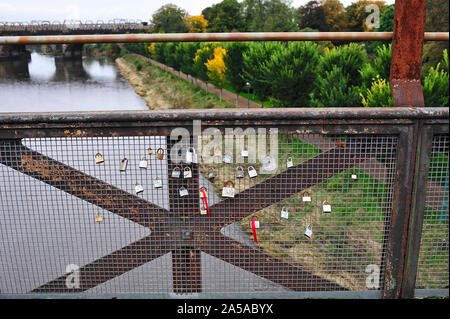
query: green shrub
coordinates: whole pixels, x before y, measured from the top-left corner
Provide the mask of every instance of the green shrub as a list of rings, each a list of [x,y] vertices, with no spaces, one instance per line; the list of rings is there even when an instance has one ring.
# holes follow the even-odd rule
[[[143,67],[143,65],[141,61],[142,60],[140,60],[136,58],[134,61],[134,65],[135,65],[137,71],[141,71]]]
[[[425,106],[430,107],[449,107],[449,73],[440,67],[442,62],[448,71],[448,54],[447,50],[444,50],[443,59],[444,60],[437,64],[436,68],[432,67],[430,69],[427,76],[423,79],[423,91],[425,103]]]
[[[393,100],[389,81],[381,78],[382,77],[377,76],[376,80],[372,84],[370,88],[366,90],[366,95],[361,94],[362,102],[363,106],[368,107],[393,107]]]

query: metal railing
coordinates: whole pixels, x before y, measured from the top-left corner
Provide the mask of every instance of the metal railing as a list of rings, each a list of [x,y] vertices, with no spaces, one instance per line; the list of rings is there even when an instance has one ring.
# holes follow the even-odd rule
[[[436,157],[448,157],[448,109],[434,108],[350,109],[307,109],[204,111],[58,113],[50,114],[0,114],[0,162],[2,213],[0,217],[3,275],[0,280],[2,296],[122,296],[141,294],[147,297],[175,296],[206,297],[251,295],[280,297],[370,297],[413,296],[417,269],[417,289],[443,289],[448,285],[448,250],[434,248],[435,239],[448,239],[448,205],[429,229],[429,220],[436,210],[421,187],[444,180],[448,161],[435,161]],[[418,261],[420,237],[424,242],[420,254],[441,259],[437,262]],[[219,153],[211,154],[211,135],[220,136]],[[196,150],[198,163],[185,162],[190,146]],[[234,188],[234,198],[224,197],[223,187]],[[273,155],[275,167],[267,166],[267,154]],[[446,196],[439,190],[433,190],[433,196]],[[204,161],[208,154],[215,155],[209,163]],[[252,220],[259,222],[259,228],[252,229]],[[206,208],[201,195],[206,195],[209,212]],[[411,160],[418,148],[418,161]],[[253,166],[258,176],[250,177]],[[323,206],[330,204],[331,214]],[[223,156],[231,155],[230,164]],[[304,235],[308,227],[313,233]]]

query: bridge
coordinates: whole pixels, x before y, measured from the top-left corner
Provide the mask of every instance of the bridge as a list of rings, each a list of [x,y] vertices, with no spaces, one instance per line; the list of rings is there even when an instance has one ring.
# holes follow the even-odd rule
[[[40,21],[34,20],[29,22],[25,21],[14,22],[0,21],[0,36],[27,36],[50,35],[69,35],[104,34],[119,34],[128,32],[133,33],[146,32],[150,29],[148,23],[140,20],[128,19],[114,19],[107,22],[100,20],[95,22],[90,20],[83,21],[77,20],[51,21]],[[28,58],[29,54],[24,45],[17,45],[5,47],[0,45],[0,58]],[[65,58],[81,58],[82,52],[82,45],[61,45],[54,48],[60,52],[59,56]]]

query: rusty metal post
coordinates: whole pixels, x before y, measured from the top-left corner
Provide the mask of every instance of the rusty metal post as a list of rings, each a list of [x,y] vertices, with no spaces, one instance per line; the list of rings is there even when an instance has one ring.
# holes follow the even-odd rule
[[[426,0],[395,0],[395,6],[394,29],[392,47],[392,56],[390,74],[390,80],[394,105],[397,107],[401,106],[424,107],[424,99],[421,84],[421,72],[425,25],[426,9]]]

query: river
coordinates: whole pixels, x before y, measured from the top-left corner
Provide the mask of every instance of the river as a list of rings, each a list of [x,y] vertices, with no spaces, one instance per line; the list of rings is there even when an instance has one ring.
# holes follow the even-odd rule
[[[81,60],[70,60],[60,61],[51,56],[44,55],[37,52],[32,52],[30,61],[22,60],[14,60],[0,61],[0,112],[47,112],[70,111],[98,111],[121,110],[148,110],[145,100],[137,94],[129,83],[122,75],[114,63],[104,58],[97,58],[85,57]]]

